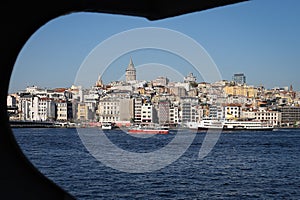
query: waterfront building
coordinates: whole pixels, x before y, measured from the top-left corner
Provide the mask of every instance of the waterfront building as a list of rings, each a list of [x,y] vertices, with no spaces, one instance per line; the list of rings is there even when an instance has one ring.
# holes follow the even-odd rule
[[[43,97],[41,98],[35,95],[30,94],[26,93],[21,93],[23,94],[20,94],[18,106],[19,110],[18,109],[19,114],[19,118],[20,120],[33,121],[39,121],[54,120],[55,118],[55,103],[52,98]]]
[[[67,121],[72,119],[73,117],[72,103],[68,101],[64,100],[60,100],[56,102],[56,120],[59,121]]]
[[[195,109],[193,107],[198,105],[199,101],[200,100],[196,97],[183,97],[179,99],[181,100],[180,101],[181,117],[180,115],[181,120],[179,120],[183,123],[191,122],[193,118],[195,119],[196,118],[192,116],[198,115],[199,114],[195,113]]]
[[[50,99],[44,98],[40,101],[39,97],[35,96],[31,99],[29,110],[29,115],[30,119],[28,120],[39,121],[45,121],[47,117],[47,114],[46,114],[48,110],[47,108],[49,104],[48,104],[50,101]],[[53,108],[54,114],[53,118],[54,116],[55,118],[55,104]]]
[[[89,120],[94,120],[96,117],[96,111],[98,106],[99,98],[99,94],[94,93],[91,93],[84,95],[84,99],[83,103],[85,103],[85,104],[88,108],[88,114],[89,112],[88,116]]]
[[[170,122],[170,118],[169,120],[170,114],[170,101],[168,100],[160,100],[158,103],[158,120],[159,124],[169,124]]]
[[[16,97],[12,95],[7,95],[7,107],[17,107],[17,104]]]
[[[283,126],[292,126],[299,123],[300,121],[300,107],[292,106],[282,106],[284,107],[280,107],[279,110],[281,113],[281,122]]]
[[[131,120],[134,116],[134,100],[131,98],[118,98],[119,100],[119,113],[118,120],[116,120],[116,123],[119,123],[119,121],[122,121],[122,123],[127,122],[125,123],[130,123]]]
[[[77,112],[76,117],[77,115],[77,120],[84,121],[86,121],[88,117],[87,116],[88,109],[86,105],[83,103],[78,103],[77,106]]]
[[[90,120],[94,119],[94,113],[91,111],[86,103],[81,102],[77,104],[77,120],[82,121],[92,121]]]
[[[101,99],[100,99],[98,107],[97,113],[99,117],[99,122],[111,122],[117,124],[121,124],[121,125],[130,123],[130,122],[134,115],[133,106],[133,99],[125,98],[110,97],[106,97]]]
[[[101,99],[100,99],[98,107],[99,121],[100,122],[111,122],[115,123],[115,122],[120,120],[120,100],[119,98],[109,97],[105,97]]]
[[[55,103],[53,99],[49,98],[43,98],[35,97],[34,100],[33,107],[33,111],[37,112],[37,114],[32,113],[33,120],[39,121],[54,120],[55,120],[55,112],[56,108],[55,107]],[[37,108],[35,107],[36,105],[37,107]]]
[[[281,114],[279,111],[271,110],[270,110],[266,108],[259,108],[261,109],[242,110],[241,114],[241,118],[250,119],[261,120],[259,121],[267,122],[270,124],[271,124],[276,127],[281,125]]]
[[[22,120],[31,120],[30,110],[32,102],[33,95],[28,93],[21,93],[19,97],[18,107],[19,119]]]
[[[209,106],[209,117],[211,118],[218,119],[222,119],[223,117],[223,113],[222,106],[220,105],[213,104]]]
[[[242,73],[237,73],[233,75],[232,80],[233,82],[239,85],[243,85],[246,84],[246,76]]]
[[[157,123],[158,119],[157,121],[157,116],[156,111],[153,105],[149,103],[146,103],[142,105],[141,110],[141,122],[144,123]]]
[[[171,104],[171,105],[169,113],[169,122],[171,126],[176,126],[178,125],[180,121],[179,120],[179,109],[177,105]]]
[[[134,100],[134,119],[133,119],[135,123],[140,123],[142,122],[141,117],[142,111],[143,99],[140,97],[135,97],[133,98]]]
[[[209,117],[209,109],[208,105],[199,105],[198,108],[199,120],[203,120],[201,119],[205,118]]]
[[[241,117],[241,104],[226,104],[224,105],[223,106],[223,117],[226,119],[237,119]]]
[[[75,101],[79,102],[83,102],[84,98],[83,97],[84,94],[83,93],[82,87],[80,86],[78,86],[72,85],[69,90],[72,94],[72,100]]]
[[[199,107],[198,105],[193,105],[191,108],[191,113],[190,122],[198,122],[200,118]]]
[[[132,58],[130,58],[130,61],[128,67],[127,66],[125,77],[126,75],[126,82],[129,82],[136,81],[136,70],[133,63]]]
[[[7,98],[7,111],[10,119],[18,119],[18,109],[16,97],[12,95],[8,95]]]

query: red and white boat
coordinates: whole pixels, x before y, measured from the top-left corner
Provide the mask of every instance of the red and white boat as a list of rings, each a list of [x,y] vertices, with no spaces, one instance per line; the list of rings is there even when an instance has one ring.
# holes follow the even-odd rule
[[[134,126],[129,128],[127,132],[131,134],[168,134],[169,132],[169,128],[164,126],[150,126],[148,125],[144,126],[138,125],[140,126]]]

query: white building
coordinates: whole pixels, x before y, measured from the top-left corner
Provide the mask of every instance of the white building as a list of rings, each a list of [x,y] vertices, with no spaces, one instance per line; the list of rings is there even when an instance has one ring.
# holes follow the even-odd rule
[[[241,104],[225,104],[223,107],[223,117],[226,119],[231,119],[240,118],[241,116]]]
[[[47,98],[41,98],[37,96],[29,95],[24,95],[20,97],[19,102],[19,108],[20,118],[21,120],[38,121],[54,120],[55,118],[55,103],[53,99]]]
[[[179,120],[179,110],[178,106],[171,105],[169,113],[169,118],[170,124],[172,124],[176,126],[178,125],[180,121]]]
[[[120,120],[120,101],[118,98],[106,97],[107,98],[100,99],[98,107],[99,122],[111,122],[115,123],[115,122]]]
[[[65,121],[69,120],[73,117],[72,114],[72,103],[64,100],[59,100],[61,101],[56,102],[56,120],[59,121]]]
[[[209,117],[211,118],[218,119],[222,119],[224,118],[223,114],[223,110],[221,105],[213,104],[209,106]]]
[[[196,109],[194,107],[198,105],[199,99],[196,97],[183,97],[181,98],[180,99],[181,116],[181,122],[183,123],[192,122],[190,121],[197,119],[195,118],[199,116],[196,112]]]
[[[175,82],[174,85],[174,87],[182,87],[183,88],[188,92],[190,89],[191,88],[190,83]]]
[[[141,115],[142,109],[143,99],[139,97],[135,97],[134,100],[134,121],[135,123],[139,123],[143,122],[141,120]]]
[[[185,78],[184,76],[184,82],[187,83],[192,82],[196,82],[196,76],[193,75],[193,73],[189,73]]]
[[[153,106],[153,105],[149,104],[151,103],[145,103],[147,104],[143,104],[141,108],[141,122],[144,123],[155,123],[155,118],[154,113],[155,115],[155,110]]]
[[[55,118],[55,101],[54,103],[53,99],[47,98],[36,98],[38,101],[38,115],[36,120],[43,120],[41,121],[50,120],[54,120]]]
[[[275,126],[280,126],[281,124],[281,113],[278,111],[269,110],[265,109],[261,109],[257,110],[243,110],[242,113],[242,118],[247,118],[254,119],[266,122]]]
[[[32,100],[33,96],[31,95],[25,95],[21,97],[20,96],[18,105],[19,111],[18,109],[20,121],[21,120],[31,120],[30,109],[31,111],[30,107],[31,109]]]
[[[169,81],[170,80],[166,77],[157,77],[156,79],[152,81],[152,83],[154,87],[157,86],[162,86],[166,87],[168,85]]]
[[[84,95],[84,101],[82,102],[86,103],[86,104],[89,108],[91,110],[96,110],[97,105],[99,100],[99,94],[95,94],[91,93],[93,94],[88,94]]]
[[[15,97],[11,95],[8,95],[7,98],[7,107],[16,107],[17,105],[16,104],[17,102]]]
[[[47,89],[43,89],[39,88],[36,86],[30,86],[26,87],[26,93],[35,94],[35,95],[39,94],[40,96],[44,96],[42,95],[47,94]]]

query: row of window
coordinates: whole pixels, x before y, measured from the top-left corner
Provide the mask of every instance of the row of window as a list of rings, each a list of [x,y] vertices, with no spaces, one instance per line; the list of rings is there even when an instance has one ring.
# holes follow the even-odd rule
[[[117,107],[115,106],[110,106],[112,107],[108,106],[104,106],[103,109],[117,109]]]
[[[119,114],[119,111],[113,110],[115,111],[110,110],[112,111],[104,111],[101,113],[106,114],[116,114],[114,115]]]
[[[259,119],[266,120],[268,119],[269,121],[270,119],[274,120],[272,119],[276,120],[278,118],[276,117],[257,117],[257,119],[261,120]]]
[[[100,105],[119,105],[119,103],[115,102],[100,102]]]
[[[117,117],[100,117],[103,119],[100,121],[117,121],[120,119]]]
[[[276,113],[254,113],[255,117],[257,115],[261,116],[265,115],[268,116],[273,115],[271,116],[275,116],[278,114]]]

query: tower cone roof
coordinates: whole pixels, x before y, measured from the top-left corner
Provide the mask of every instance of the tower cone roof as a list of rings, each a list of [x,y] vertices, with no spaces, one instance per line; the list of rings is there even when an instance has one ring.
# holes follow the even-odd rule
[[[127,69],[128,70],[135,70],[135,69],[131,56],[130,59]]]

